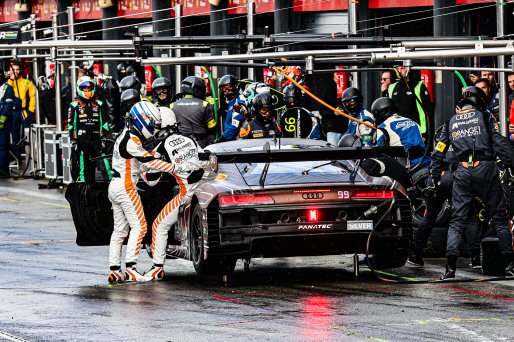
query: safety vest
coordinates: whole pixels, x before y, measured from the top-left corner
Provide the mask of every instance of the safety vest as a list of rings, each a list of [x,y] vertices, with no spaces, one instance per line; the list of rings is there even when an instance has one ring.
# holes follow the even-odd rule
[[[421,90],[421,86],[423,85],[423,81],[419,81],[417,85],[415,86],[414,90],[414,94],[417,98],[416,103],[417,108],[420,122],[421,132],[422,134],[426,133],[427,128],[426,121],[426,117],[425,113],[421,104],[421,96],[420,98]],[[391,84],[388,89],[388,95],[392,100],[392,96],[395,88],[398,83],[399,82],[394,82],[396,83]]]

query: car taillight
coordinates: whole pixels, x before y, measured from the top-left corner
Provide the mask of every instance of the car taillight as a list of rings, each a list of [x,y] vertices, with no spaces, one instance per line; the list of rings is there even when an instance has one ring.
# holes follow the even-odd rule
[[[244,194],[242,195],[232,195],[220,196],[219,200],[220,206],[241,205],[250,205],[269,204],[273,204],[275,203],[272,197],[268,195],[262,194]]]
[[[352,199],[389,199],[394,198],[394,191],[392,190],[360,190],[353,192],[351,196]]]
[[[309,209],[308,212],[308,221],[311,222],[317,222],[319,219],[319,214],[317,209]]]

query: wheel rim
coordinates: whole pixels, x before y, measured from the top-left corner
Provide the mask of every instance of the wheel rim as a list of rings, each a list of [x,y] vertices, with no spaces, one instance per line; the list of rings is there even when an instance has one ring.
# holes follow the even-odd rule
[[[194,263],[196,264],[200,261],[201,257],[201,248],[202,238],[200,222],[200,216],[197,212],[193,217],[192,234],[192,254]]]

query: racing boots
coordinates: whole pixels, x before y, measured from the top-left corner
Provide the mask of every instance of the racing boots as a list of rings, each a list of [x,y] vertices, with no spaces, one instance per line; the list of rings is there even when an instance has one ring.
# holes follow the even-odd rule
[[[143,275],[134,267],[127,267],[124,273],[124,275],[125,281],[130,282],[147,282],[152,280],[152,278],[148,276]]]
[[[506,278],[510,278],[514,277],[514,261],[511,261],[507,267],[506,266],[505,272],[504,274]]]
[[[447,256],[447,262],[445,272],[440,278],[442,280],[452,279],[455,278],[456,266],[457,256]]]
[[[447,263],[445,273],[439,278],[442,280],[452,279],[456,277],[455,276],[456,269],[452,269]]]
[[[109,284],[110,283],[114,283],[123,282],[124,280],[124,278],[120,268],[115,268],[117,269],[111,269],[111,271],[108,277]]]
[[[422,257],[415,255],[413,255],[409,257],[407,261],[409,264],[415,267],[422,267],[424,266],[424,262]]]
[[[480,269],[482,268],[481,264],[480,255],[472,255],[470,259],[470,262],[469,267],[473,269]]]
[[[415,267],[422,267],[424,266],[424,262],[422,256],[421,251],[418,251],[413,248],[411,251],[411,253],[407,261],[407,263]]]
[[[150,277],[154,280],[161,280],[164,278],[165,274],[162,265],[156,265],[154,264],[151,269],[147,272],[145,274],[146,277]]]

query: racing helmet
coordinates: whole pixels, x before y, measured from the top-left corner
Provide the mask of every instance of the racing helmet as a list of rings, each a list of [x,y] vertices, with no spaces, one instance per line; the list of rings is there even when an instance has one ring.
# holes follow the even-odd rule
[[[159,100],[157,92],[161,90],[166,90],[166,101],[171,95],[171,82],[168,78],[164,77],[159,77],[152,82],[152,93],[154,97],[154,99]]]
[[[124,63],[119,63],[117,66],[117,70],[120,74],[124,75],[126,72],[126,68]]]
[[[94,97],[95,93],[95,84],[92,78],[88,76],[81,76],[77,81],[77,95],[82,98],[85,99],[90,99]],[[85,87],[89,88],[89,90],[84,90]]]
[[[357,88],[353,87],[349,87],[343,91],[341,101],[343,109],[348,112],[354,114],[361,110],[363,102],[363,97],[361,91]]]
[[[120,97],[121,105],[128,110],[135,104],[141,100],[140,94],[137,90],[133,89],[128,89],[122,92]]]
[[[486,96],[484,92],[481,88],[474,86],[469,86],[464,89],[462,93],[461,98],[458,102],[457,105],[462,108],[466,104],[470,105],[482,111],[487,107]]]
[[[262,93],[255,96],[252,101],[252,115],[261,121],[271,121],[273,118],[274,105],[272,96],[268,93]]]
[[[133,66],[132,65],[128,65],[130,66],[127,66],[125,70],[127,76],[128,75],[132,75],[132,77],[135,73],[135,70]]]
[[[289,107],[300,106],[303,94],[301,90],[293,84],[288,84],[283,90],[283,95],[284,101],[287,107]]]
[[[371,107],[371,111],[374,116],[376,124],[380,124],[396,112],[396,105],[393,100],[387,97],[381,97],[374,101]]]
[[[201,78],[193,76],[188,76],[182,81],[181,86],[181,92],[183,93],[192,95],[197,98],[201,99],[205,99],[206,93],[206,87],[204,82]]]
[[[225,75],[220,79],[219,84],[220,96],[222,96],[228,101],[230,101],[234,99],[238,90],[238,83],[239,83],[236,77],[232,75],[228,74],[229,75]],[[227,86],[228,85],[232,86],[232,91],[227,93],[223,93],[223,88]]]
[[[138,91],[139,93],[141,90],[141,84],[139,80],[134,76],[132,75],[128,75],[130,76],[125,76],[120,82],[120,83],[119,87],[121,92],[122,92],[128,89],[134,89]]]
[[[172,109],[168,107],[157,107],[160,111],[161,115],[161,128],[163,129],[175,125],[177,121],[176,116]]]
[[[147,101],[140,101],[133,106],[129,112],[129,116],[131,120],[132,125],[145,139],[149,139],[160,129],[161,123],[161,114],[158,108],[153,104]]]

